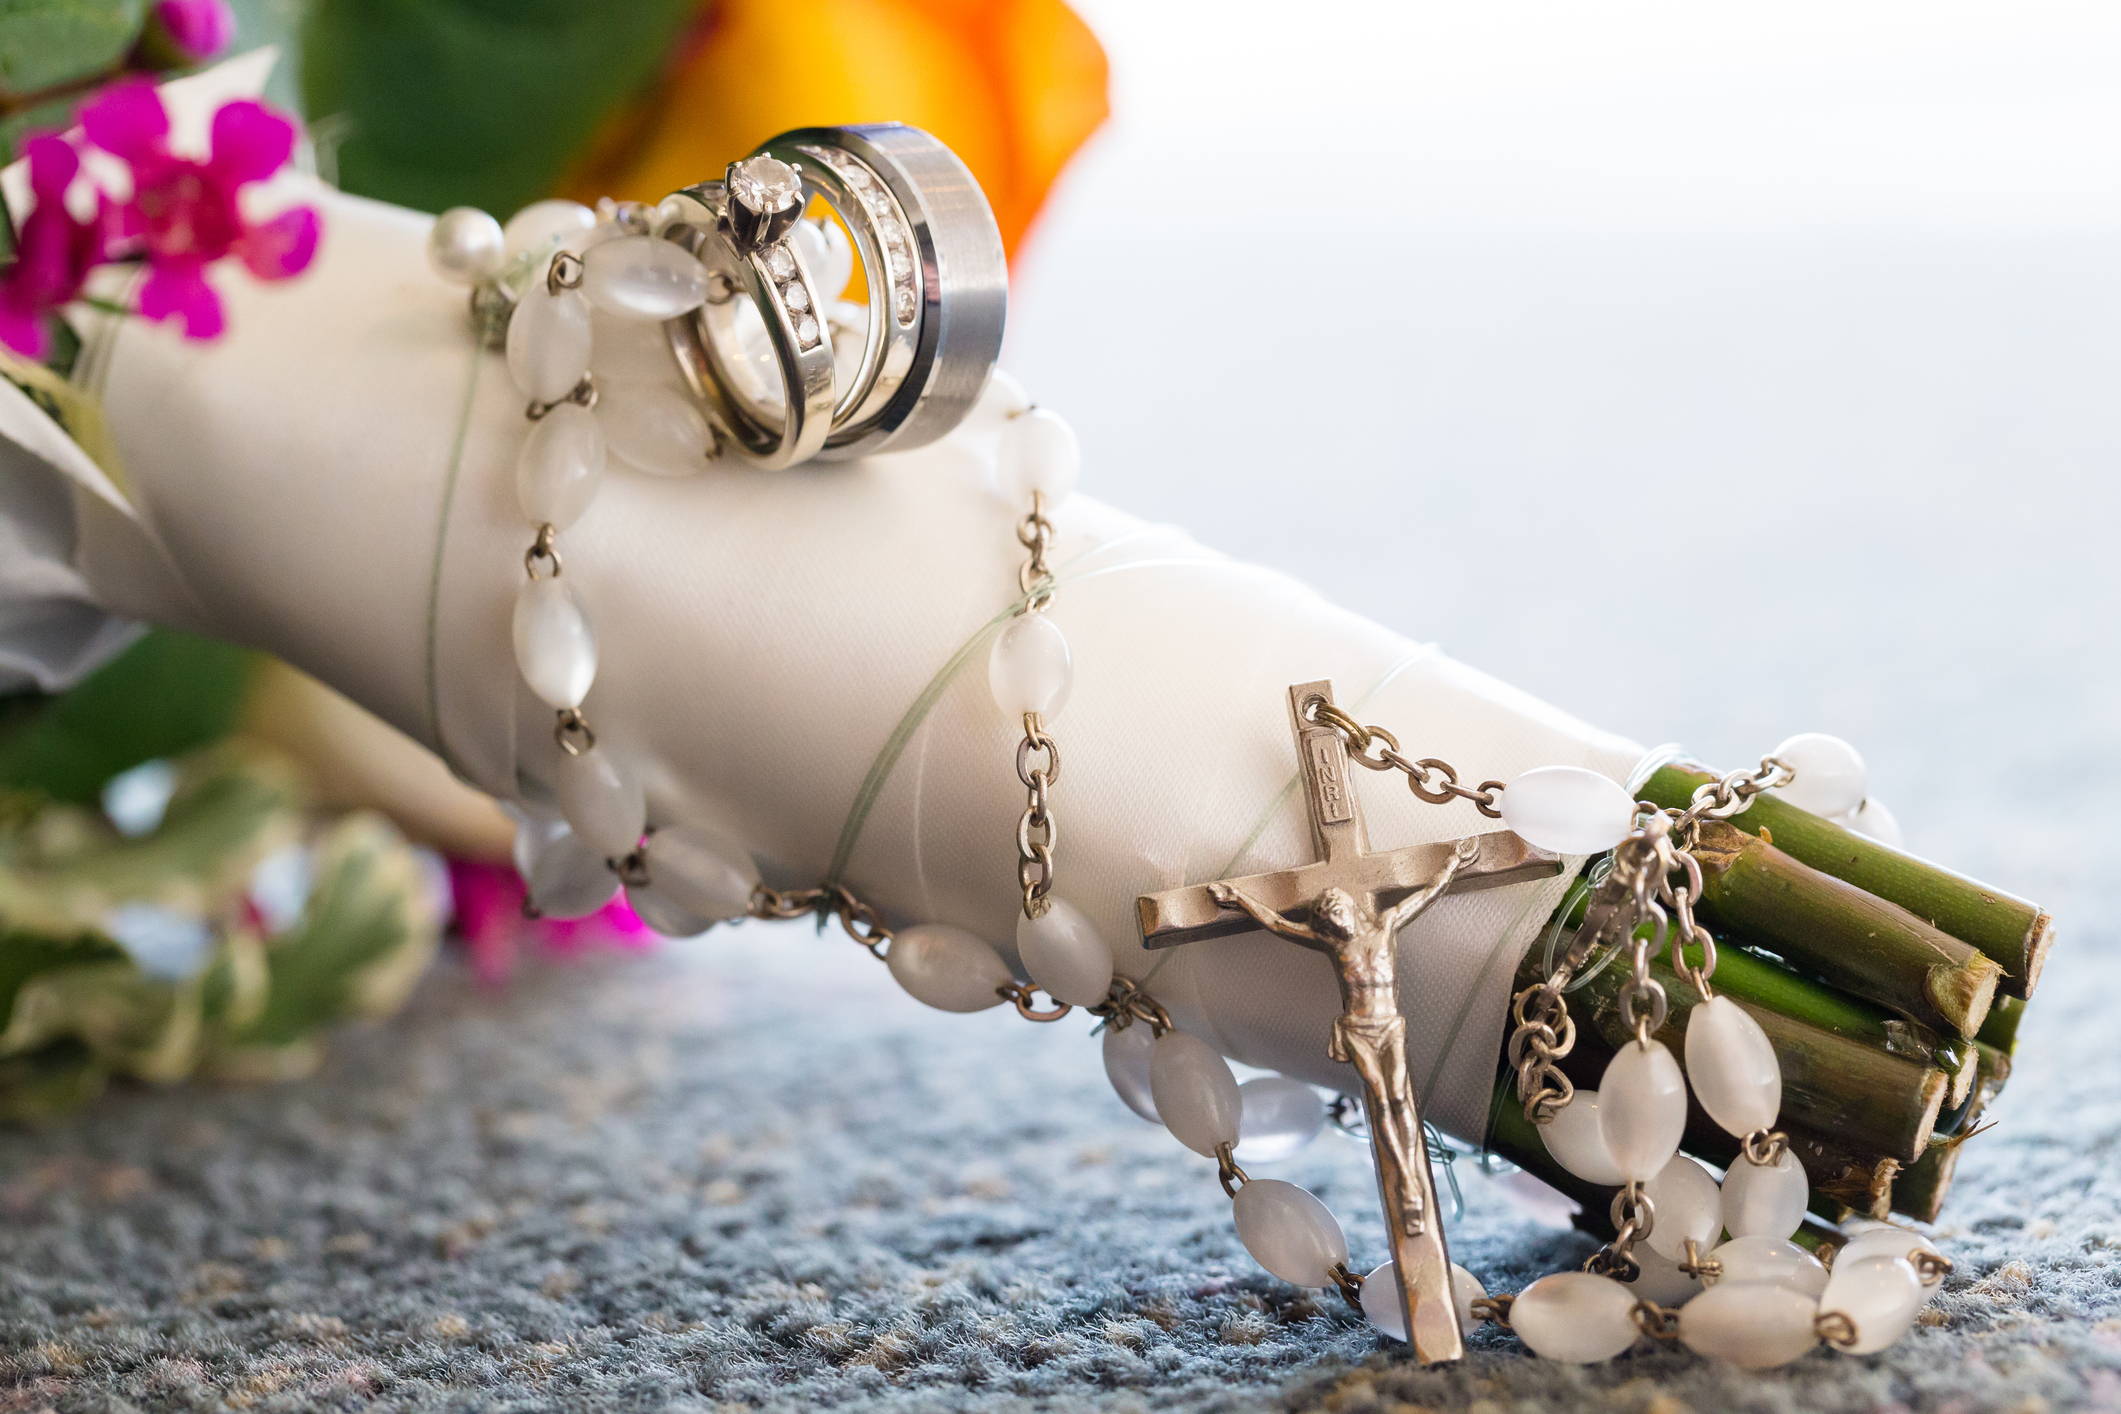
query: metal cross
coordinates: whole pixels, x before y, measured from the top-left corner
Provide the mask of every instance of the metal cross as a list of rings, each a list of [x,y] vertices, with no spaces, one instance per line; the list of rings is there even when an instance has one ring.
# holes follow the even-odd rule
[[[1396,934],[1438,896],[1550,877],[1560,871],[1559,857],[1534,848],[1509,830],[1448,842],[1373,853],[1369,849],[1345,741],[1335,729],[1314,719],[1317,703],[1332,704],[1331,683],[1322,681],[1291,686],[1288,699],[1305,800],[1320,861],[1288,870],[1182,888],[1137,898],[1139,925],[1145,947],[1161,948],[1263,928],[1334,958],[1344,1002],[1327,1050],[1332,1059],[1353,1064],[1363,1083],[1365,1108],[1409,1340],[1423,1364],[1462,1358],[1464,1350],[1424,1138],[1406,1066],[1405,1029],[1396,991]]]

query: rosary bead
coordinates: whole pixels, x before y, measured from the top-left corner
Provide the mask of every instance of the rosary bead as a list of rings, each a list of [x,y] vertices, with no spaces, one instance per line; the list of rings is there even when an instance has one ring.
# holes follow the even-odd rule
[[[656,933],[666,938],[690,938],[705,932],[716,920],[704,917],[691,911],[656,885],[627,885],[626,896],[628,904],[642,921]]]
[[[1299,1152],[1317,1137],[1325,1123],[1325,1109],[1316,1091],[1303,1082],[1280,1076],[1266,1076],[1242,1083],[1239,1088],[1241,1101],[1240,1138],[1233,1155],[1242,1164],[1275,1162]]]
[[[1168,1129],[1182,1144],[1198,1153],[1212,1157],[1223,1144],[1234,1145],[1240,1137],[1242,1102],[1237,1083],[1223,1057],[1207,1043],[1174,1029],[1156,1040],[1151,1063],[1151,1090],[1157,1112]]]
[[[1349,1253],[1341,1226],[1323,1202],[1299,1185],[1276,1179],[1250,1179],[1238,1190],[1233,1201],[1233,1218],[1239,1237],[1256,1261],[1273,1275],[1298,1286],[1315,1288],[1333,1285],[1330,1268],[1346,1262]]]
[[[1867,797],[1858,808],[1836,818],[1844,827],[1895,848],[1901,846],[1904,837],[1899,822],[1889,809],[1874,797]]]
[[[1018,915],[1016,934],[1019,956],[1032,981],[1058,1001],[1088,1008],[1104,1001],[1112,983],[1113,965],[1112,950],[1081,911],[1062,899],[1047,896],[1045,911],[1036,919]]]
[[[1735,1237],[1763,1237],[1781,1240],[1791,1237],[1801,1226],[1809,1203],[1809,1185],[1804,1166],[1787,1148],[1772,1165],[1755,1165],[1741,1156],[1731,1162],[1722,1185],[1724,1226]]]
[[[579,290],[566,289],[551,293],[540,279],[526,291],[510,319],[506,339],[506,359],[510,374],[522,396],[537,403],[553,403],[568,397],[588,371],[592,341],[590,306]]]
[[[616,317],[641,322],[658,322],[678,317],[704,304],[708,286],[707,269],[694,255],[674,242],[647,235],[622,236],[590,247],[583,257],[582,291],[596,308]]]
[[[1361,1290],[1361,1303],[1365,1316],[1381,1333],[1403,1342],[1407,1339],[1400,1302],[1400,1287],[1395,1262],[1387,1261],[1365,1276]],[[1472,1273],[1454,1262],[1451,1271],[1455,1314],[1461,1331],[1472,1331],[1479,1323],[1472,1311],[1472,1303],[1487,1296],[1485,1288]]]
[[[1723,1359],[1747,1369],[1762,1370],[1786,1364],[1808,1353],[1819,1342],[1814,1328],[1818,1307],[1814,1297],[1788,1287],[1763,1282],[1731,1281],[1727,1276],[1682,1307],[1679,1319],[1679,1339],[1698,1354]]]
[[[608,859],[622,859],[634,851],[645,828],[645,799],[642,784],[632,772],[621,767],[601,746],[577,755],[561,752],[558,773],[558,794],[562,813],[586,845]]]
[[[1779,1114],[1782,1080],[1780,1065],[1772,1044],[1758,1022],[1742,1007],[1726,996],[1718,995],[1692,1009],[1687,1020],[1685,1036],[1686,1075],[1702,1108],[1726,1131],[1741,1137],[1763,1129],[1772,1129]]]
[[[1665,1256],[1647,1244],[1636,1246],[1631,1254],[1640,1269],[1636,1279],[1627,1285],[1636,1296],[1667,1306],[1680,1306],[1705,1289],[1698,1279],[1681,1270],[1674,1259]],[[1708,1255],[1709,1244],[1703,1243],[1700,1250],[1704,1257]],[[1659,1209],[1659,1221],[1661,1225],[1663,1211]]]
[[[713,434],[701,410],[680,390],[661,384],[615,380],[600,383],[595,417],[611,451],[641,471],[668,477],[686,477],[705,471],[714,452]]]
[[[895,981],[916,1000],[940,1010],[961,1013],[981,1011],[1002,1004],[1003,998],[999,989],[1014,982],[1007,965],[989,944],[968,930],[947,924],[920,924],[897,933],[886,953],[887,965]]]
[[[1803,733],[1785,740],[1771,754],[1790,768],[1794,779],[1776,792],[1785,802],[1816,815],[1832,817],[1860,808],[1866,796],[1867,778],[1865,763],[1852,745],[1838,738],[1819,733]]]
[[[433,223],[426,248],[431,268],[445,281],[464,286],[476,285],[496,273],[504,261],[504,240],[501,225],[485,211],[470,207],[454,207],[442,213]]]
[[[1567,1105],[1558,1111],[1548,1123],[1537,1127],[1537,1131],[1549,1153],[1568,1172],[1588,1182],[1604,1186],[1619,1186],[1627,1181],[1607,1147],[1600,1123],[1599,1092],[1595,1090],[1577,1090]]]
[[[1155,1038],[1149,1024],[1137,1021],[1122,1028],[1107,1026],[1103,1034],[1102,1053],[1106,1074],[1117,1095],[1128,1108],[1148,1122],[1161,1123],[1152,1092],[1151,1069]]]
[[[1711,1254],[1723,1267],[1719,1281],[1758,1283],[1763,1282],[1787,1286],[1814,1297],[1824,1290],[1828,1277],[1826,1269],[1811,1253],[1791,1242],[1764,1237],[1736,1237],[1715,1248]]]
[[[589,847],[563,823],[559,832],[539,849],[526,879],[530,903],[542,916],[564,920],[588,916],[604,906],[618,892],[619,882],[603,854]]]
[[[1033,492],[1042,493],[1049,510],[1072,494],[1079,478],[1081,459],[1080,445],[1072,428],[1060,415],[1048,409],[1034,408],[1009,420],[1003,427],[996,464],[997,488],[1012,504],[1028,501]]]
[[[526,520],[533,525],[552,524],[559,532],[568,529],[592,503],[601,485],[607,458],[606,440],[593,411],[574,403],[561,403],[532,425],[518,456],[516,482],[519,505]]]
[[[1913,1230],[1886,1223],[1876,1223],[1856,1230],[1836,1255],[1836,1264],[1879,1256],[1903,1257],[1912,1261],[1917,1253],[1936,1253],[1938,1249],[1926,1238]]]
[[[1051,726],[1064,709],[1072,689],[1072,656],[1064,634],[1044,613],[1024,613],[1013,618],[996,638],[989,659],[990,688],[998,706],[1013,722],[1029,711],[1039,713],[1047,726]]]
[[[526,581],[519,589],[513,614],[512,633],[517,664],[524,681],[541,700],[557,709],[579,707],[594,681],[597,663],[596,642],[585,608],[564,577],[552,576]]]
[[[1855,1344],[1838,1348],[1851,1355],[1871,1354],[1890,1346],[1905,1333],[1926,1301],[1926,1292],[1916,1269],[1904,1256],[1876,1255],[1849,1260],[1845,1252],[1837,1260],[1818,1303],[1820,1312],[1846,1314],[1856,1328]]]
[[[748,850],[719,832],[695,826],[683,825],[658,828],[647,840],[646,862],[652,890],[692,916],[704,920],[695,933],[714,923],[748,915],[753,892],[761,879]]]
[[[1538,1279],[1517,1296],[1510,1309],[1510,1325],[1526,1346],[1544,1358],[1573,1363],[1592,1363],[1613,1357],[1632,1347],[1639,1333],[1632,1316],[1637,1297],[1624,1285],[1607,1277],[1579,1271],[1563,1271]]]
[[[1639,1042],[1627,1041],[1607,1065],[1598,1088],[1601,1135],[1624,1180],[1648,1181],[1656,1176],[1676,1153],[1686,1122],[1686,1079],[1676,1060],[1660,1041]]]
[[[1553,766],[1534,769],[1518,776],[1504,789],[1500,804],[1504,825],[1536,847],[1565,855],[1589,855],[1613,848],[1632,830],[1636,804],[1624,787],[1598,772],[1579,767]]]
[[[841,297],[852,277],[854,258],[853,248],[844,231],[835,221],[798,221],[790,234],[790,241],[799,248],[816,289],[827,302]]]
[[[512,258],[551,247],[562,248],[578,243],[596,224],[595,212],[585,205],[564,199],[544,199],[532,203],[512,215],[503,228],[506,255]]]
[[[1683,1154],[1674,1156],[1657,1175],[1645,1184],[1644,1192],[1654,1206],[1654,1222],[1646,1243],[1652,1250],[1675,1262],[1685,1257],[1687,1240],[1692,1238],[1704,1254],[1713,1247],[1724,1227],[1723,1196],[1713,1176],[1695,1160]]]

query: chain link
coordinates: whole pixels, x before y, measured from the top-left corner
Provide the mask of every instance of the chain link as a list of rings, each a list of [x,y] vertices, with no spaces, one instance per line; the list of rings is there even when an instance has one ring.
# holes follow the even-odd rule
[[[1028,597],[1022,612],[1041,613],[1052,601],[1054,576],[1046,558],[1055,537],[1055,528],[1045,514],[1045,499],[1042,492],[1032,491],[1032,510],[1019,521],[1016,530],[1018,540],[1031,553],[1019,571],[1020,588]]]
[[[1218,1178],[1227,1196],[1234,1199],[1239,1188],[1251,1180],[1234,1159],[1234,1146],[1228,1142],[1217,1147],[1215,1153],[1218,1163]]]
[[[1508,1063],[1517,1071],[1517,1084],[1526,1119],[1535,1124],[1546,1124],[1574,1099],[1574,1085],[1558,1063],[1572,1051],[1576,1040],[1576,1026],[1561,995],[1569,974],[1565,966],[1543,983],[1526,988],[1513,998],[1512,1015],[1516,1025],[1508,1045]]]
[[[1161,1005],[1129,979],[1115,976],[1104,1001],[1086,1009],[1093,1015],[1100,1017],[1111,1029],[1122,1030],[1137,1021],[1149,1024],[1153,1036],[1160,1037],[1171,1030],[1173,1024],[1168,1013]]]
[[[1362,1293],[1365,1277],[1352,1272],[1342,1260],[1328,1269],[1328,1275],[1346,1303],[1359,1312],[1365,1311],[1362,1304]]]
[[[1460,785],[1456,768],[1439,758],[1408,759],[1402,752],[1397,737],[1382,727],[1362,724],[1322,697],[1311,697],[1303,706],[1304,720],[1329,727],[1342,737],[1353,762],[1374,771],[1397,770],[1405,774],[1410,791],[1427,803],[1444,804],[1454,799],[1468,799],[1486,818],[1502,818],[1496,797],[1507,785],[1499,780],[1484,781],[1476,790]],[[1376,756],[1368,754],[1373,745],[1378,748]]]
[[[767,920],[784,920],[809,915],[836,915],[847,935],[870,951],[879,960],[888,961],[888,950],[895,936],[878,911],[843,886],[834,885],[792,890],[775,890],[761,883],[755,886],[750,899],[750,916]]]
[[[1019,855],[1018,872],[1024,915],[1032,920],[1042,916],[1050,905],[1045,901],[1053,882],[1057,824],[1051,811],[1048,792],[1060,774],[1060,759],[1056,742],[1044,731],[1040,714],[1028,711],[1023,718],[1025,736],[1017,748],[1017,773],[1027,789],[1027,804],[1015,831]],[[1033,757],[1043,752],[1044,764],[1034,764]]]

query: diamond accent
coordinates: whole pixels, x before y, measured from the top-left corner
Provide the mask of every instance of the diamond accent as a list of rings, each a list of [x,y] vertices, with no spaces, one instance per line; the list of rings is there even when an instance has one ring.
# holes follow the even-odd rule
[[[894,299],[894,314],[901,324],[911,324],[916,310],[916,297],[910,287],[901,286],[896,292]]]
[[[765,253],[765,262],[769,273],[778,281],[786,281],[796,274],[796,264],[792,253],[785,244],[776,244]]]
[[[784,210],[801,200],[801,179],[794,166],[763,154],[739,162],[730,173],[729,189],[732,196],[752,211],[761,215],[768,215]]]
[[[801,312],[810,308],[810,298],[807,290],[801,283],[790,283],[784,290],[784,299],[791,310]]]
[[[799,343],[806,347],[814,344],[818,341],[820,333],[819,326],[815,319],[805,317],[798,326],[796,332]]]

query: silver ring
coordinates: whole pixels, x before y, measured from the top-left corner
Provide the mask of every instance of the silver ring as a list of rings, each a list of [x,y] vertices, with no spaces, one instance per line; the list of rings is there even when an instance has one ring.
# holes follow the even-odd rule
[[[813,276],[796,243],[786,238],[802,211],[800,191],[765,210],[733,193],[729,182],[705,182],[670,196],[658,209],[658,234],[690,250],[708,269],[710,294],[699,310],[666,322],[666,332],[684,378],[733,452],[762,469],[779,470],[808,460],[822,452],[832,427],[836,382],[833,350]],[[741,292],[762,319],[777,368],[780,397],[777,404],[755,370],[731,364],[742,344],[735,326],[743,308]],[[731,176],[743,190],[741,164],[732,164]]]

